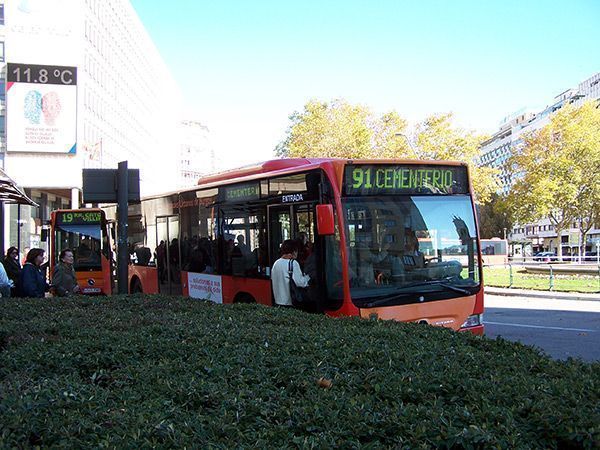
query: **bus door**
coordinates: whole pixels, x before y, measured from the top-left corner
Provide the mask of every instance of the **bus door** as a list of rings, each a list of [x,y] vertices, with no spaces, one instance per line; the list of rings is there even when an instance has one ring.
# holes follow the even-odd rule
[[[318,245],[319,239],[315,233],[315,208],[317,202],[270,206],[268,210],[269,219],[269,258],[271,267],[280,255],[280,244],[287,239],[296,239],[302,242],[298,256],[303,272],[311,276],[309,295],[314,301],[312,305],[307,305],[306,309],[312,311],[318,308],[317,301],[321,293],[320,289],[322,285],[321,279],[323,275],[318,269],[321,259],[319,250],[322,246]]]
[[[179,217],[175,215],[159,216],[156,219],[157,243],[164,242],[164,245],[156,256],[157,262],[158,280],[159,292],[172,295],[181,295],[182,291],[181,280],[181,264],[179,234],[180,229],[179,222]]]
[[[314,244],[315,240],[315,207],[316,203],[305,203],[301,204],[277,205],[270,206],[268,211],[269,217],[269,258],[271,266],[280,256],[279,251],[281,243],[287,239],[299,239],[304,236],[308,244]]]

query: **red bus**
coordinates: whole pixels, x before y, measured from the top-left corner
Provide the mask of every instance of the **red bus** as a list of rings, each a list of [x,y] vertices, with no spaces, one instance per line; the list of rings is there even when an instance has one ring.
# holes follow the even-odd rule
[[[284,239],[297,238],[302,233],[308,237],[310,260],[304,261],[304,270],[311,275],[311,309],[333,316],[356,316],[420,322],[483,334],[483,309],[482,266],[473,198],[467,167],[463,163],[386,160],[279,159],[202,178],[197,187],[147,198],[129,208],[128,238],[133,263],[130,269],[130,291],[180,294],[222,303],[251,302],[273,305],[269,268],[279,256],[279,248]]]
[[[52,211],[50,223],[51,227],[49,249],[50,247],[50,276],[62,250],[71,249],[74,254],[74,267],[79,286],[83,294],[98,294],[111,295],[114,290],[114,271],[115,267],[111,242],[111,233],[114,234],[114,226],[106,218],[104,211],[100,209],[80,209],[76,210],[60,210]]]

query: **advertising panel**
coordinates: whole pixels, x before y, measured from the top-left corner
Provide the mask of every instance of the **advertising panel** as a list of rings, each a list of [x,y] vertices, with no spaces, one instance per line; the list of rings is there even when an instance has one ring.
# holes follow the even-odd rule
[[[6,99],[7,105],[7,152],[76,153],[77,93],[77,67],[7,63]]]
[[[221,276],[195,273],[188,273],[189,296],[193,298],[204,299],[212,301],[216,303],[223,303],[222,292],[222,280]]]

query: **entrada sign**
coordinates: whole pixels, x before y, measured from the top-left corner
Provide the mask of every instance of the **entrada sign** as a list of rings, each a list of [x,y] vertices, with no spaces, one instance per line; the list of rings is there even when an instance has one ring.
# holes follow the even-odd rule
[[[304,201],[304,195],[300,193],[296,193],[298,194],[293,194],[283,195],[282,198],[282,203],[288,203],[299,202]]]

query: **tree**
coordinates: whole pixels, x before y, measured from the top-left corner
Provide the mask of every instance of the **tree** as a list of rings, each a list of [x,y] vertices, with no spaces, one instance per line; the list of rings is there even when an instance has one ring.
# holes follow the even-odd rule
[[[483,238],[501,237],[504,238],[508,230],[512,229],[513,224],[508,204],[505,197],[497,193],[493,193],[490,197],[490,201],[480,207],[479,226],[480,233]]]
[[[277,156],[298,157],[314,157],[364,158],[370,156],[372,132],[368,125],[369,110],[362,106],[353,106],[342,100],[338,100],[329,103],[312,100],[305,105],[303,112],[295,112],[289,117],[292,123],[288,131],[286,139],[275,148]]]
[[[498,188],[495,178],[496,170],[486,167],[477,167],[475,163],[483,137],[452,126],[452,114],[431,116],[422,122],[411,136],[407,131],[407,122],[394,110],[377,117],[365,106],[354,106],[343,100],[336,100],[330,103],[311,100],[304,107],[303,111],[293,113],[290,117],[291,124],[287,131],[286,137],[276,148],[275,155],[290,157],[334,157],[355,159],[362,158],[460,160],[468,163],[478,203],[485,203]],[[416,147],[410,142],[417,142]]]
[[[497,178],[498,170],[490,167],[479,167],[476,163],[477,159],[480,154],[480,145],[487,137],[452,126],[452,113],[438,115],[432,115],[418,125],[416,131],[417,155],[419,159],[446,160],[456,160],[465,162],[469,165],[469,169],[477,203],[484,204],[490,200],[492,194],[498,191],[499,185]]]
[[[558,236],[558,256],[562,257],[561,233],[575,223],[580,223],[584,246],[586,235],[594,223],[599,223],[600,187],[598,181],[598,174],[600,170],[600,111],[595,102],[588,102],[579,108],[568,105],[561,109],[544,128],[525,135],[523,145],[508,161],[515,182],[508,197],[513,217],[520,223],[536,221],[545,217],[549,218]]]

